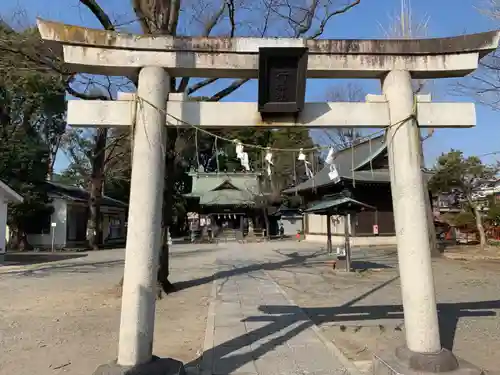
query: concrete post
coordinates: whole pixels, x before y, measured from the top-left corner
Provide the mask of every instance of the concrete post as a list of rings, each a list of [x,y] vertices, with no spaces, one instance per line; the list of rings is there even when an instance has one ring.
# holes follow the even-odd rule
[[[387,138],[391,180],[391,184],[397,242],[407,347],[411,351],[417,353],[438,353],[441,349],[437,311],[431,261],[427,216],[427,209],[420,163],[419,132],[414,119],[409,119],[398,125],[391,126],[388,130]],[[391,124],[397,124],[414,113],[414,97],[412,89],[410,72],[404,71],[393,71],[388,73],[383,82],[383,91],[389,104]]]
[[[136,119],[134,140],[128,227],[124,273],[118,358],[118,365],[129,366],[147,363],[152,359],[157,272],[161,239],[161,221],[165,165],[166,117],[165,113],[169,87],[169,78],[165,70],[159,67],[144,67],[139,74],[137,114]]]
[[[351,246],[350,242],[351,232],[351,218],[350,214],[344,214],[344,224],[345,234],[344,243],[346,264],[345,267],[346,267],[345,271],[347,272],[351,272]]]
[[[327,250],[329,254],[331,254],[333,250],[332,245],[332,239],[331,218],[331,214],[327,214],[326,218],[327,222]]]

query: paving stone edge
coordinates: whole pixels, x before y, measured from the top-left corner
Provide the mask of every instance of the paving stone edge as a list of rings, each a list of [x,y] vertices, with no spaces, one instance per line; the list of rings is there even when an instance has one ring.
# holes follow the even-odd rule
[[[212,285],[210,301],[208,307],[206,327],[205,336],[203,347],[202,362],[201,368],[198,370],[200,375],[212,375],[213,363],[213,352],[215,324],[215,309],[217,293],[217,282],[215,277],[212,282]]]
[[[326,338],[321,331],[321,329],[314,322],[310,320],[308,316],[305,312],[286,292],[273,278],[267,271],[263,270],[266,275],[275,285],[279,291],[290,303],[298,308],[311,323],[311,327],[316,335],[323,343],[331,353],[334,357],[335,356],[346,369],[350,375],[364,375],[356,366],[352,361],[348,359],[338,347],[331,341]]]

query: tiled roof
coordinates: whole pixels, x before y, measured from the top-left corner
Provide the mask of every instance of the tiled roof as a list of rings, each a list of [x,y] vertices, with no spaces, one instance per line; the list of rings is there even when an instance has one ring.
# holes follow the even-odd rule
[[[384,169],[371,171],[356,171],[364,166],[368,163],[376,156],[385,151],[385,142],[384,135],[358,144],[353,147],[342,150],[336,154],[335,164],[340,177],[344,179],[352,179],[365,181],[382,182],[390,182],[389,171]],[[294,187],[285,190],[284,193],[289,193],[297,191],[309,190],[315,187],[331,185],[335,184],[329,179],[329,166],[326,166],[315,175],[313,179],[308,180]]]
[[[341,179],[377,183],[390,183],[390,174],[388,169],[369,169],[369,163],[379,156],[387,152],[384,135],[361,143],[351,148],[347,148],[337,153],[335,163],[338,172]],[[313,179],[310,179],[294,187],[288,188],[282,192],[286,194],[308,190],[319,187],[323,187],[336,184],[329,177],[329,166],[326,166],[316,174]],[[424,178],[429,179],[433,174],[429,172],[424,172]]]
[[[51,181],[46,182],[49,186],[49,196],[55,197],[70,201],[84,202],[88,202],[90,197],[90,193],[84,189],[79,187],[68,185],[63,184]],[[127,203],[111,198],[107,196],[103,196],[101,202],[101,206],[116,207],[120,207],[124,208],[128,207]]]
[[[260,193],[259,186],[258,174],[252,173],[191,173],[193,180],[192,192],[184,196],[190,197],[199,197],[201,205],[250,205],[255,203],[255,196]]]
[[[330,211],[338,211],[339,213],[343,210],[347,208],[358,210],[362,209],[366,209],[375,210],[376,208],[356,200],[349,197],[341,197],[336,199],[329,199],[321,201],[315,204],[311,207],[305,210],[304,212],[309,213],[325,214]]]
[[[0,192],[3,192],[4,197],[10,202],[18,203],[22,203],[24,198],[20,195],[9,186],[7,184],[0,180]]]

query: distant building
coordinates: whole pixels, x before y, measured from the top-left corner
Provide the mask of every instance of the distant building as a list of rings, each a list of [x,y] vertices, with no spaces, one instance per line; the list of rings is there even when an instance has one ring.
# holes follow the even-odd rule
[[[461,192],[457,189],[455,189],[450,192],[437,194],[433,200],[434,215],[437,217],[444,214],[459,214],[464,208],[465,198]],[[472,194],[472,199],[483,211],[487,211],[490,202],[490,198],[493,198],[496,202],[500,201],[500,180],[496,179],[495,180],[485,181],[479,181],[474,188]]]
[[[41,231],[37,233],[29,233],[27,237],[30,244],[36,248],[51,248],[53,238],[55,248],[79,248],[88,246],[87,231],[89,217],[88,204],[90,195],[88,191],[78,187],[47,181],[49,188],[49,196],[52,200],[54,212],[43,221]],[[118,245],[125,244],[126,238],[126,223],[128,204],[103,195],[101,203],[101,219],[103,230],[103,245],[114,244]]]
[[[23,198],[6,184],[0,180],[0,264],[2,264],[4,260],[4,256],[6,249],[6,244],[7,240],[6,236],[8,231],[7,230],[8,203],[23,203]]]
[[[384,135],[359,143],[336,153],[335,164],[341,180],[335,181],[329,178],[329,165],[319,171],[313,178],[284,191],[285,194],[301,196],[304,203],[308,207],[325,200],[330,196],[344,192],[348,192],[353,199],[376,208],[376,210],[367,210],[351,215],[348,225],[352,239],[352,244],[358,246],[381,245],[395,245],[396,241],[387,148]],[[306,240],[322,242],[326,242],[327,216],[308,213],[305,217],[305,234]],[[332,241],[335,246],[344,242],[345,229],[343,216],[332,216]],[[431,174],[424,172],[423,175],[426,180],[430,179]]]
[[[261,192],[261,174],[252,172],[205,172],[200,171],[188,173],[192,178],[192,191],[184,195],[188,201],[189,210],[197,214],[192,216],[194,220],[194,227],[203,232],[204,223],[209,222],[211,231],[215,237],[220,236],[225,238],[239,236],[248,231],[249,226],[259,229],[265,228],[265,218],[262,208],[265,203],[265,197]],[[278,218],[268,215],[267,220],[272,220],[274,230]]]
[[[435,215],[440,215],[446,213],[456,213],[461,212],[462,208],[462,202],[460,196],[458,192],[453,192],[449,193],[441,193],[436,195],[433,199],[433,209]]]

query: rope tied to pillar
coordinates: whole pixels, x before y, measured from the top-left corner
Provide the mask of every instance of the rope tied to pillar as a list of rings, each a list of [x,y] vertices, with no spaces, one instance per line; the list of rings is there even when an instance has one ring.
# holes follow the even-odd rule
[[[413,103],[412,112],[410,115],[403,119],[393,124],[391,124],[385,129],[384,140],[388,142],[392,142],[392,139],[388,140],[387,139],[387,135],[389,131],[392,127],[396,127],[395,131],[392,133],[394,138],[395,134],[398,130],[400,126],[404,125],[407,121],[414,120],[416,124],[417,128],[419,127],[417,110],[418,106],[418,100],[417,95],[413,95]]]

